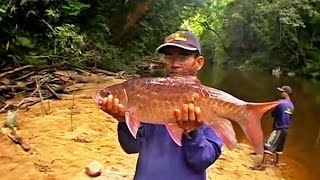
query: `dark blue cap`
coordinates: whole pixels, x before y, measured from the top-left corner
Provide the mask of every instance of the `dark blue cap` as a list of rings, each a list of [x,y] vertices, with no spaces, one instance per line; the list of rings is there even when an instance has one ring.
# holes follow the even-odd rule
[[[199,51],[200,55],[201,53],[201,49],[199,41],[197,39],[193,33],[189,31],[178,31],[168,36],[165,40],[163,44],[159,46],[156,50],[159,53],[163,53],[164,48],[167,47],[172,46],[181,48],[186,50],[193,51]]]
[[[282,92],[286,92],[287,94],[291,94],[292,92],[292,88],[290,86],[286,85],[285,86],[279,87],[277,87],[277,91],[278,90]]]

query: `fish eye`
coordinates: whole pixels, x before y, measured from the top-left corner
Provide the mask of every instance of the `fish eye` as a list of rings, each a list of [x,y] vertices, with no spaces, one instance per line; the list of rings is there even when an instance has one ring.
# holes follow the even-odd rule
[[[111,91],[104,91],[106,95],[107,96],[111,95]]]
[[[111,92],[109,90],[107,93],[107,96],[111,95]]]

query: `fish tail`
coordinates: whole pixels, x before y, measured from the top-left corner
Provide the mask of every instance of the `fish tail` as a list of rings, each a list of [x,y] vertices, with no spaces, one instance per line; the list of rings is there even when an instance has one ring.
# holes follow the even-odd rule
[[[273,102],[259,103],[247,103],[246,108],[247,106],[248,114],[247,118],[242,121],[239,122],[240,126],[241,126],[253,147],[258,154],[263,154],[264,149],[263,148],[263,134],[261,126],[261,119],[264,114],[279,104],[279,102],[277,101],[271,101]]]

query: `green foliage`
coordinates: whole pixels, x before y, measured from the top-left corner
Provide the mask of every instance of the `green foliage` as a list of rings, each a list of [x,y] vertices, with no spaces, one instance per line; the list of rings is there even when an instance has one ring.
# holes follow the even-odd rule
[[[186,17],[192,14],[192,10],[196,10],[202,5],[202,1],[184,0],[148,0],[130,1],[126,2],[117,0],[70,0],[66,1],[46,0],[5,0],[0,2],[0,58],[5,60],[0,66],[6,66],[14,64],[32,64],[39,67],[57,66],[62,67],[97,66],[114,71],[123,70],[130,72],[134,72],[145,56],[154,56],[155,48],[163,41],[164,37],[178,29]]]
[[[316,55],[320,52],[318,44],[320,35],[318,30],[319,26],[319,0],[294,0],[290,1],[284,0],[275,0],[271,1],[265,0],[259,0],[254,3],[248,0],[236,0],[227,6],[228,12],[226,18],[227,24],[222,28],[227,32],[225,39],[229,50],[228,53],[232,58],[231,63],[236,64],[255,66],[260,68],[269,69],[280,67],[287,71],[295,71],[303,75],[309,75],[317,77],[319,70],[319,61]]]
[[[207,1],[205,6],[199,11],[195,11],[194,15],[186,20],[183,25],[192,28],[201,38],[203,44],[210,45],[210,41],[215,44],[214,53],[216,63],[228,63],[233,66],[240,66],[244,68],[257,68],[265,70],[269,70],[278,67],[285,71],[294,71],[301,75],[316,77],[320,77],[320,62],[318,56],[320,52],[319,44],[320,36],[319,32],[320,18],[320,0],[294,0],[290,1],[286,0],[257,0],[253,2],[250,0],[219,0],[217,1]],[[214,36],[208,36],[208,32],[205,32],[204,29],[211,31]],[[208,51],[213,51],[210,47]]]
[[[70,1],[38,0],[22,0],[20,1],[2,1],[0,5],[1,9],[0,18],[0,36],[4,38],[0,38],[0,54],[2,59],[5,59],[5,65],[16,64],[26,64],[30,63],[36,65],[44,65],[42,66],[53,65],[62,66],[66,64],[69,65],[74,66],[81,62],[84,43],[85,33],[81,32],[76,23],[66,23],[75,16],[79,15],[83,9],[90,7],[76,0]]]
[[[246,68],[256,68],[268,70],[278,67],[286,71],[294,71],[302,75],[313,77],[320,77],[320,12],[320,0],[257,0],[253,2],[249,0],[208,0],[204,1],[184,0],[139,0],[126,2],[117,0],[70,0],[66,1],[46,0],[2,0],[0,4],[0,61],[0,67],[23,64],[31,64],[41,67],[55,66],[66,67],[98,66],[105,69],[117,71],[122,70],[129,72],[135,72],[145,57],[155,57],[155,49],[167,35],[179,29],[185,29],[192,30],[199,38],[202,44],[203,54],[209,62],[239,66]]]

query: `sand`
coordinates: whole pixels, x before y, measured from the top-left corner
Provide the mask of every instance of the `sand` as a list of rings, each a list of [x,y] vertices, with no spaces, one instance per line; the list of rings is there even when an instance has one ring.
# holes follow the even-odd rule
[[[25,152],[20,146],[15,144],[8,138],[0,133],[0,179],[6,180],[31,179],[75,179],[79,180],[86,179],[90,179],[84,172],[85,168],[90,162],[97,161],[102,165],[104,169],[102,175],[93,179],[119,179],[123,180],[132,179],[135,169],[137,154],[126,154],[121,148],[117,140],[117,135],[116,131],[117,121],[107,114],[98,109],[91,97],[95,90],[111,84],[121,82],[122,80],[113,79],[103,84],[98,84],[89,85],[83,90],[75,93],[74,99],[72,95],[67,95],[61,100],[45,102],[46,114],[42,116],[40,102],[27,111],[19,111],[17,114],[17,121],[19,125],[18,132],[32,148],[29,152]],[[255,179],[259,180],[272,179],[284,179],[281,170],[270,165],[265,172],[255,171],[250,169],[254,164],[253,158],[250,155],[251,147],[243,143],[239,143],[237,148],[231,151],[224,147],[222,156],[216,162],[216,163],[208,168],[208,175],[209,179],[219,179],[217,180],[236,179],[240,180]],[[5,120],[6,114],[0,114],[0,121]],[[73,113],[71,122],[71,112]]]

